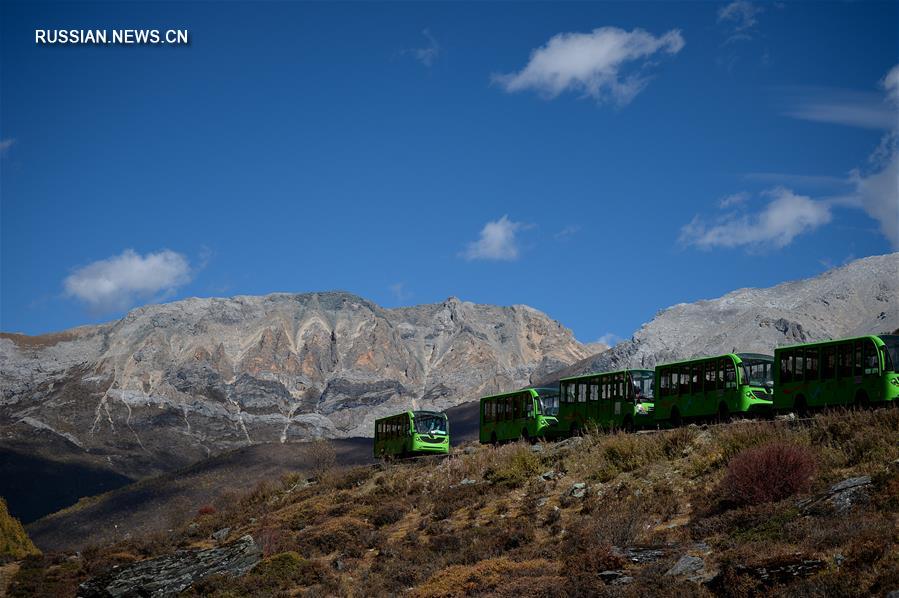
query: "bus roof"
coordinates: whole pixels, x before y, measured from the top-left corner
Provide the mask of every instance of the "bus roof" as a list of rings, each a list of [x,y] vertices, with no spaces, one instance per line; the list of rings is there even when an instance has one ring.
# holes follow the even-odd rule
[[[560,379],[560,382],[567,381],[572,381],[604,375],[608,375],[631,372],[654,372],[650,369],[638,368],[630,368],[632,369],[619,370],[604,372],[593,372],[577,376],[573,376]]]
[[[378,418],[374,421],[380,421],[394,418],[396,417],[405,415],[408,416],[412,415],[413,412],[411,410],[407,410],[405,411],[396,413],[392,415],[387,416],[380,418]]]
[[[893,335],[884,334],[882,335],[865,335],[853,337],[816,341],[805,343],[801,343],[790,345],[786,345],[774,348],[776,352],[783,350],[796,348],[800,347],[817,346],[850,341],[869,339],[883,342],[881,337],[888,337]]]
[[[430,416],[441,417],[445,419],[447,418],[445,412],[440,412],[428,410],[416,410],[412,412],[414,417],[423,416]]]
[[[681,365],[721,358],[724,357],[730,357],[735,360],[740,359],[739,354],[733,353],[725,353],[727,354],[713,355],[682,360],[673,362],[661,363],[656,365],[656,368],[677,365]]]
[[[768,354],[752,353],[737,353],[736,355],[743,360],[748,359],[754,359],[773,360],[773,356]]]
[[[485,396],[480,398],[481,402],[486,399],[501,398],[516,395],[521,393],[525,391],[533,391],[534,394],[540,394],[534,389],[542,387],[525,387],[520,389],[503,393]]]

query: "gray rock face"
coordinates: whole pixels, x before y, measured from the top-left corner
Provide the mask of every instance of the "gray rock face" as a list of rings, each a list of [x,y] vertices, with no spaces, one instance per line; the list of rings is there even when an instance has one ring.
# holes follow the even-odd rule
[[[105,598],[123,596],[144,596],[159,597],[176,595],[204,577],[218,573],[240,576],[251,570],[262,559],[262,553],[251,536],[247,535],[226,546],[204,550],[183,550],[167,556],[141,561],[127,566],[115,568],[100,576],[87,581],[80,586],[78,593],[79,598]]]
[[[738,352],[753,352],[771,354],[776,346],[865,334],[889,332],[899,328],[899,253],[861,259],[813,278],[785,283],[767,289],[748,288],[737,290],[717,299],[675,305],[658,313],[655,318],[635,333],[632,339],[543,378],[539,383],[548,383],[563,377],[595,371],[609,371],[625,368],[653,368],[656,364],[699,356]]]
[[[117,322],[36,337],[0,334],[0,444],[40,449],[50,437],[132,478],[175,469],[219,452],[251,443],[370,435],[374,419],[409,408],[445,409],[488,393],[524,386],[534,377],[585,358],[593,351],[575,340],[571,332],[542,313],[525,306],[501,307],[478,305],[451,298],[442,303],[387,310],[349,293],[334,292],[221,299],[192,299],[137,308]]]
[[[865,504],[869,502],[872,485],[872,479],[868,476],[859,476],[844,480],[830,487],[827,492],[800,502],[799,507],[803,512],[824,514],[828,513],[843,514],[849,511],[858,504]]]

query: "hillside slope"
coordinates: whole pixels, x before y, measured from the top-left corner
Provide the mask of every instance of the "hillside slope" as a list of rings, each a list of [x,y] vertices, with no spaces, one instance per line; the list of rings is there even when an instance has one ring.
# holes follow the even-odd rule
[[[217,511],[203,510],[172,530],[84,550],[78,558],[51,557],[27,562],[11,583],[13,596],[42,595],[73,596],[79,583],[93,577],[94,586],[128,588],[142,583],[131,563],[170,554],[159,574],[182,580],[197,551],[253,541],[263,559],[243,578],[224,574],[194,580],[189,595],[432,596],[708,596],[712,595],[881,596],[899,588],[899,409],[817,415],[811,422],[742,422],[706,428],[695,426],[651,434],[590,435],[558,443],[463,447],[451,457],[355,468],[330,474],[311,486],[295,475],[261,484],[245,495],[225,502]]]

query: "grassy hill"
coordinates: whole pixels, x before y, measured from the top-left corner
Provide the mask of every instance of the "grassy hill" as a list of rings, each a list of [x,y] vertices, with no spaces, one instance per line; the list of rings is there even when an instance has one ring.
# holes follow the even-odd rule
[[[40,554],[26,533],[21,523],[9,514],[5,500],[0,496],[0,565],[6,560],[20,559],[27,556]]]
[[[899,588],[899,409],[820,414],[810,422],[737,422],[726,426],[692,427],[650,434],[593,434],[555,444],[458,447],[451,457],[323,471],[321,481],[307,486],[299,474],[263,481],[247,493],[193,515],[178,528],[85,549],[77,559],[52,556],[27,560],[11,584],[11,595],[39,594],[49,579],[56,595],[73,595],[78,582],[118,565],[188,547],[213,547],[212,532],[230,527],[222,543],[251,533],[266,558],[245,577],[209,576],[187,592],[207,596],[259,595],[418,596],[622,595],[626,596],[755,595],[781,592],[791,595],[882,595]]]

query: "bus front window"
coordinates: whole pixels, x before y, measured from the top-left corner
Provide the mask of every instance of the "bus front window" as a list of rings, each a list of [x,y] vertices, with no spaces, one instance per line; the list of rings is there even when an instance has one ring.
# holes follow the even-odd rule
[[[634,395],[635,403],[649,402],[653,402],[654,396],[654,372],[651,370],[635,370],[630,372],[631,377],[634,389]]]
[[[417,415],[415,419],[416,432],[419,434],[433,434],[444,435],[447,433],[446,418],[438,415]]]
[[[752,358],[744,358],[742,360],[744,383],[751,386],[764,387],[769,387],[773,386],[773,358],[768,359]]]
[[[539,413],[548,416],[557,416],[559,411],[559,397],[558,390],[553,388],[541,388],[536,389],[539,397],[537,402]]]
[[[899,335],[883,335],[879,338],[884,342],[886,350],[884,354],[885,367],[884,370],[894,372],[899,371]]]

